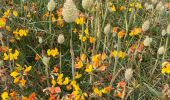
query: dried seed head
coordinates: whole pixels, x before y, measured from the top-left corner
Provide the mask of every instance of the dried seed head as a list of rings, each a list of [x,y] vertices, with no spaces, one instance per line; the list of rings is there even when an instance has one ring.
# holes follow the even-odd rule
[[[164,6],[161,0],[156,6],[156,10],[161,10]]]
[[[47,5],[48,12],[49,11],[53,11],[54,10],[56,5],[54,1],[55,0],[50,0]]]
[[[93,4],[93,0],[82,0],[82,7],[86,10],[92,9],[91,8],[92,4]]]
[[[165,50],[164,46],[163,46],[159,48],[157,53],[161,55],[164,54]]]
[[[78,8],[77,10],[76,6],[72,0],[66,0],[66,2],[64,4],[62,14],[65,21],[69,23],[72,22],[74,22],[78,16]]]
[[[147,20],[143,23],[142,27],[142,31],[144,31],[144,32],[148,30],[150,27],[150,22],[151,21]]]
[[[162,30],[161,35],[164,36],[166,35],[166,30]]]
[[[43,64],[46,66],[48,66],[50,58],[45,56],[43,56],[42,59]]]
[[[63,44],[65,39],[63,34],[59,34],[58,38],[58,42],[59,44]]]
[[[132,78],[133,74],[133,72],[132,68],[128,68],[127,70],[126,68],[125,75],[125,79],[128,81]]]
[[[168,24],[167,29],[168,30],[166,30],[168,35],[170,35],[170,24]]]
[[[151,42],[152,42],[152,38],[151,38],[147,36],[144,41],[143,44],[144,42],[144,46],[150,46]]]
[[[107,34],[109,34],[111,29],[111,26],[109,22],[105,27],[104,29],[104,33]]]
[[[151,0],[153,4],[156,4],[158,1],[159,0]]]
[[[146,3],[145,5],[144,5],[146,10],[153,10],[154,8],[155,7],[151,4]]]
[[[41,44],[43,42],[43,38],[39,36],[38,38],[38,42]]]

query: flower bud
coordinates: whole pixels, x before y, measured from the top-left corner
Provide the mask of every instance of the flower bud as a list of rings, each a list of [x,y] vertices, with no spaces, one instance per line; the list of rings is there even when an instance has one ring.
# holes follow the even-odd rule
[[[143,44],[144,42],[144,46],[150,46],[151,42],[152,42],[152,38],[150,38],[147,36],[144,41]]]
[[[49,11],[53,11],[54,10],[56,5],[54,1],[55,0],[50,0],[47,5],[48,12]]]
[[[163,46],[159,48],[157,53],[161,55],[162,54],[164,54],[165,50],[164,46]]]
[[[78,16],[78,8],[77,10],[76,6],[72,0],[66,0],[66,2],[64,4],[62,14],[65,21],[69,23],[72,22],[74,22]]]
[[[144,31],[144,32],[148,30],[150,27],[150,21],[148,20],[144,22],[142,26],[142,31]]]
[[[93,4],[93,0],[82,0],[82,7],[86,10],[92,9],[91,8],[92,4]]]
[[[58,42],[59,44],[63,44],[65,39],[63,34],[59,34],[58,38]]]
[[[125,79],[128,81],[132,78],[133,74],[133,72],[132,68],[128,68],[127,70],[126,68],[125,75]]]

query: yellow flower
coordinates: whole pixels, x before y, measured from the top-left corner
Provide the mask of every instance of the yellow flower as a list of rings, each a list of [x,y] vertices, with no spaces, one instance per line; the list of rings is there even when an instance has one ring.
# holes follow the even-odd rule
[[[64,25],[64,22],[62,18],[61,17],[60,15],[57,20],[57,25],[61,27],[65,26]]]
[[[168,73],[166,74],[170,74],[170,62],[166,61],[162,63],[162,68],[161,73],[163,74]]]
[[[114,56],[115,58],[118,55],[118,58],[122,58],[123,59],[125,57],[125,52],[122,52],[122,51],[117,52],[115,49],[113,52],[111,52],[111,56]],[[117,54],[117,53],[119,53]]]
[[[32,68],[32,66],[28,66],[30,67],[26,67],[26,70],[25,68],[24,73],[28,73]]]
[[[75,23],[79,25],[81,25],[85,23],[85,18],[83,17],[78,17],[80,18],[76,18]]]
[[[4,57],[3,60],[8,60],[9,58],[10,57],[6,54],[8,53],[4,53]]]
[[[142,32],[142,29],[140,28],[135,28],[132,30],[131,31],[129,34],[130,36],[134,36],[137,35]]]
[[[49,48],[47,51],[47,55],[50,56],[55,57],[59,55],[58,49],[57,48],[50,50]]]
[[[21,86],[25,87],[25,85],[26,81],[23,77],[20,81]]]
[[[21,37],[27,36],[29,31],[26,29],[20,29],[19,31],[18,27],[13,33],[14,34],[16,38]]]
[[[72,80],[70,84],[70,85],[74,86],[72,85],[76,85],[76,81],[74,80]]]
[[[136,3],[135,7],[139,9],[143,8],[141,7],[143,6],[139,3]]]
[[[56,19],[53,15],[52,17],[51,20],[52,18],[52,23],[56,22]]]
[[[99,96],[102,96],[102,91],[101,91],[97,88],[93,88],[94,95],[95,94]]]
[[[134,2],[132,3],[130,3],[130,7],[134,7]]]
[[[8,92],[3,92],[1,95],[2,100],[8,100],[9,98]]]
[[[125,10],[125,6],[120,6],[120,11],[124,11]]]
[[[15,84],[19,82],[20,78],[21,77],[16,77],[15,79],[14,77],[14,82]]]
[[[20,37],[27,36],[28,32],[28,30],[24,29],[20,29],[18,32],[18,34]]]
[[[84,32],[86,36],[89,36],[89,31],[87,27]]]
[[[10,26],[6,26],[6,30],[10,32],[11,31],[11,27]]]
[[[116,10],[115,6],[113,5],[109,7],[110,11],[115,12]]]
[[[3,17],[5,18],[10,16],[10,9],[8,9],[8,10],[4,12]]]
[[[13,55],[13,59],[17,60],[19,55],[19,51],[17,50],[16,49]]]
[[[18,12],[15,10],[14,9],[13,14],[16,18],[18,16]]]
[[[75,74],[75,79],[79,79],[82,75],[83,74],[79,74],[77,71]]]
[[[83,63],[80,59],[75,65],[76,66],[74,67],[79,69],[83,67]]]
[[[63,83],[63,85],[67,85],[69,83],[69,79],[70,78],[66,77]]]
[[[6,23],[6,19],[4,18],[0,18],[0,28],[3,28],[4,27]]]
[[[84,61],[86,60],[86,54],[81,54],[80,57],[81,60]]]
[[[57,82],[53,79],[52,78],[51,82],[53,88],[55,86]]]
[[[93,69],[91,64],[87,64],[86,67],[85,72],[89,72],[88,73],[92,72],[92,68]]]
[[[125,53],[121,51],[120,51],[118,55],[120,59],[121,57],[123,59],[125,57]]]
[[[11,60],[17,60],[19,55],[19,51],[17,50],[16,49],[14,53],[11,53],[12,49],[10,49],[10,51],[9,55],[6,53],[4,53],[4,58],[2,59],[7,60],[13,61]]]
[[[12,72],[11,72],[10,76],[13,76],[11,77],[16,78],[20,73],[17,72],[19,71],[14,71]]]

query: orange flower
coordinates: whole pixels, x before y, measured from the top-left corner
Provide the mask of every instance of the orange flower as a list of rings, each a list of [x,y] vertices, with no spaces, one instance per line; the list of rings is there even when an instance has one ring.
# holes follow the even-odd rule
[[[118,27],[114,27],[112,32],[115,33],[117,33],[118,29]]]
[[[57,17],[62,16],[62,8],[59,8],[57,11],[57,16],[59,16]]]
[[[36,60],[34,61],[39,61],[40,59],[40,57],[37,53],[34,59]]]
[[[120,30],[122,31],[118,32],[118,38],[123,38],[125,34],[125,31],[124,30]]]
[[[28,100],[35,100],[36,98],[36,93],[34,92],[30,94],[28,98]]]
[[[170,3],[169,1],[166,5],[166,7],[170,9]]]
[[[95,42],[95,38],[94,37],[90,37],[89,39],[91,44],[93,44]]]

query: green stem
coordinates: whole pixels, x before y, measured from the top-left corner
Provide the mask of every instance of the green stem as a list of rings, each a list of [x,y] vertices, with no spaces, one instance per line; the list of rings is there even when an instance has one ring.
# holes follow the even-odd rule
[[[166,52],[168,47],[169,36],[167,36],[165,46],[165,51],[162,58],[162,60],[163,62],[166,56]]]
[[[62,67],[61,69],[62,64],[61,61],[62,61],[61,48],[61,44],[60,46],[60,74],[62,71]]]
[[[118,54],[120,50],[121,46],[119,45],[121,45],[121,41],[119,37],[118,39],[118,42],[117,53],[115,58],[114,67],[112,75],[112,79],[111,80],[110,84],[111,88],[114,80],[114,77],[113,76],[115,76],[116,68],[117,68],[118,60],[119,59]]]
[[[73,38],[72,27],[72,23],[70,26],[71,37],[70,42],[70,50],[72,62],[72,67],[71,65],[72,69],[72,75],[73,81],[75,79],[75,75],[74,62],[74,56],[73,43]]]

